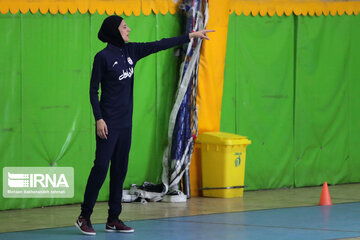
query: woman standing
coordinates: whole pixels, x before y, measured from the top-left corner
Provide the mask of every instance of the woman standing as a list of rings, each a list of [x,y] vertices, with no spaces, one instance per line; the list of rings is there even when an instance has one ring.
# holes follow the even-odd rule
[[[107,47],[96,54],[94,60],[90,85],[90,100],[96,122],[96,151],[94,163],[89,176],[84,196],[84,200],[81,206],[81,213],[76,221],[75,226],[83,233],[89,235],[94,235],[96,234],[91,224],[90,218],[100,189],[106,177],[110,160],[111,160],[110,175],[110,188],[108,217],[105,230],[113,232],[134,232],[134,229],[126,225],[118,218],[122,210],[122,204],[121,206],[123,186],[128,166],[128,159],[131,143],[133,103],[134,67],[139,60],[153,53],[189,42],[189,38],[198,37],[204,39],[208,39],[207,34],[211,30],[204,30],[177,37],[163,39],[159,41],[144,43],[129,43],[129,37],[130,29],[125,22],[120,16],[113,15],[106,18],[103,22],[98,34],[98,38],[103,42],[107,42]],[[99,102],[98,93],[100,82],[101,84],[101,96]]]

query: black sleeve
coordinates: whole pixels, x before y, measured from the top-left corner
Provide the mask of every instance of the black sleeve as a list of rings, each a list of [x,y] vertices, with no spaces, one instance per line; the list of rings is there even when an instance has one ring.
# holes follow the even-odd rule
[[[95,120],[98,120],[102,118],[102,116],[100,108],[98,92],[99,88],[99,85],[103,77],[104,73],[105,65],[104,59],[98,52],[95,57],[94,59],[91,78],[90,83],[90,100],[92,107]]]
[[[168,38],[164,38],[158,41],[143,43],[132,43],[132,45],[134,53],[136,60],[137,61],[151,54],[180,45],[190,42],[189,35],[190,34],[186,34],[178,37]]]

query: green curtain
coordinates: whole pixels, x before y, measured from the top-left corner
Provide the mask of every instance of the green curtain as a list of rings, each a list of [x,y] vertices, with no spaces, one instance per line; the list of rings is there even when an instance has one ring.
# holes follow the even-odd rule
[[[0,167],[23,166],[69,166],[74,168],[75,178],[75,196],[71,199],[12,199],[0,197],[0,209],[24,208],[81,202],[89,173],[93,163],[95,150],[95,124],[89,100],[89,85],[93,56],[107,45],[97,40],[97,32],[103,20],[107,15],[93,14],[33,14],[10,14],[0,15],[0,31],[4,33],[0,39],[0,67]],[[135,68],[134,107],[133,133],[128,174],[124,185],[127,189],[132,183],[141,184],[145,181],[161,182],[161,169],[162,155],[166,142],[167,124],[175,94],[178,77],[179,59],[171,49],[150,56],[140,61]],[[166,37],[181,35],[181,15],[172,15],[152,14],[148,16],[123,16],[125,20],[132,30],[130,35],[131,41],[153,41]],[[109,179],[107,178],[100,192],[98,201],[108,200]],[[4,176],[1,170],[0,179]]]
[[[247,136],[254,142],[247,149],[245,183],[249,190],[284,187],[320,185],[325,181],[334,184],[360,181],[360,152],[359,143],[360,123],[359,119],[360,101],[358,96],[360,92],[360,31],[360,16],[326,16],[317,17],[301,16],[263,17],[241,16],[230,15],[221,121],[221,130]],[[100,25],[106,15],[74,14],[56,15],[29,14],[0,14],[0,31],[4,33],[0,39],[0,90],[0,167],[23,166],[74,166],[75,178],[75,196],[71,199],[7,199],[0,195],[0,209],[24,208],[81,202],[87,178],[92,165],[95,148],[95,128],[88,93],[93,56],[106,45],[95,38]],[[167,125],[177,84],[179,60],[171,49],[148,57],[140,61],[135,69],[133,141],[125,187],[133,183],[140,184],[144,181],[160,182],[162,152],[166,145]],[[124,17],[131,29],[131,41],[149,41],[181,34],[181,17],[177,15],[153,15]],[[107,178],[97,200],[108,200],[108,180]]]
[[[253,17],[237,16],[233,13],[229,20],[228,42],[225,69],[224,86],[221,119],[221,131],[235,133],[247,136],[252,140],[252,144],[247,148],[247,154],[245,182],[249,189],[256,189],[275,188],[279,186],[292,186],[294,179],[293,168],[294,162],[293,151],[293,92],[294,82],[292,81],[294,68],[293,64],[294,58],[294,17]]]
[[[302,186],[317,185],[326,181],[331,184],[346,183],[360,180],[360,157],[357,145],[360,143],[357,137],[360,133],[359,122],[359,115],[360,106],[358,98],[360,91],[359,85],[360,75],[359,63],[360,49],[359,43],[360,37],[360,16],[345,16],[300,17],[298,22],[296,71],[295,126],[295,152],[296,156],[295,173],[295,186]]]
[[[358,136],[360,132],[359,116],[360,102],[357,96],[360,92],[360,71],[359,67],[360,60],[359,33],[360,16],[326,16],[314,17],[306,16],[258,17],[230,15],[221,120],[221,130],[247,136],[254,142],[247,149],[247,156],[245,182],[249,190],[272,188],[309,186],[319,185],[326,181],[330,184],[360,182],[360,175],[356,169],[360,169],[359,142]]]

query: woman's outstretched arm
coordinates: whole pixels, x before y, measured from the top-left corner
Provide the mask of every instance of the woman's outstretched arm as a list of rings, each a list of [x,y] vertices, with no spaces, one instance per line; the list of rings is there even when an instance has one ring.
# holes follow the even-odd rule
[[[174,47],[180,45],[184,44],[190,41],[190,38],[199,38],[209,40],[208,36],[207,35],[208,32],[214,32],[214,30],[199,30],[201,31],[194,32],[177,37],[168,38],[164,38],[158,41],[143,43],[130,43],[131,49],[132,50],[135,58],[135,62],[151,54]]]

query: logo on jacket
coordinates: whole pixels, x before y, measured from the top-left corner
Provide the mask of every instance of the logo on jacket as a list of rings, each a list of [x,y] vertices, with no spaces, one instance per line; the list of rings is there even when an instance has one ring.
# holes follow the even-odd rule
[[[131,58],[129,57],[128,56],[127,60],[130,65],[133,65],[133,62]]]
[[[113,67],[117,64],[119,63],[116,61],[114,62],[112,67]]]
[[[134,72],[133,68],[131,66],[129,69],[125,71],[126,70],[122,70],[122,73],[119,77],[119,79],[120,81],[126,78],[131,78]]]

